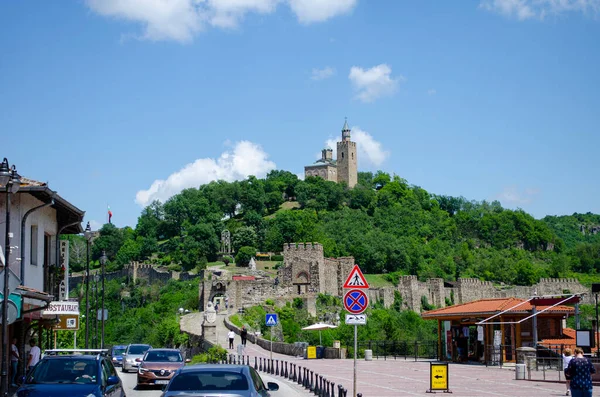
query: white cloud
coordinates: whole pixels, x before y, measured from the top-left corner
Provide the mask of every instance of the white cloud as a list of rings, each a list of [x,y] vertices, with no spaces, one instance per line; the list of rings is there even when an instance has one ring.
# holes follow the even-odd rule
[[[521,190],[515,185],[510,186],[506,186],[501,193],[498,194],[495,198],[504,204],[511,205],[522,205],[531,203],[536,197],[540,193],[539,189],[533,188],[526,188]]]
[[[543,19],[549,15],[558,15],[567,12],[578,12],[586,14],[591,13],[597,14],[600,13],[600,0],[481,0],[479,7],[489,11],[498,13],[504,16],[520,20],[535,19]]]
[[[287,3],[296,15],[299,21],[303,23],[320,22],[350,11],[355,5],[358,0],[86,0],[88,7],[95,12],[103,16],[117,18],[135,22],[143,25],[143,33],[135,36],[141,39],[156,40],[173,40],[183,42],[191,41],[197,34],[208,26],[223,28],[236,28],[247,13],[268,14],[274,13],[280,3]]]
[[[390,77],[392,70],[387,64],[381,64],[368,69],[364,69],[360,67],[354,66],[350,69],[349,79],[357,92],[356,98],[364,102],[371,102],[381,97],[391,95],[396,92],[399,81],[405,80],[402,76],[395,78]]]
[[[289,4],[292,10],[296,15],[299,21],[303,23],[321,22],[341,14],[349,13],[355,6],[358,0],[289,0]]]
[[[429,96],[433,96],[437,94],[437,91],[434,89],[429,89],[427,92],[427,93]]]
[[[258,177],[263,177],[271,170],[275,169],[275,163],[267,160],[268,156],[259,145],[248,141],[241,141],[234,144],[233,150],[224,152],[218,159],[207,158],[198,159],[172,174],[165,180],[155,180],[148,190],[141,190],[137,192],[135,202],[141,206],[146,206],[154,200],[165,201],[172,196],[187,188],[196,187],[214,180],[220,180],[231,181],[244,179],[250,175]]]
[[[322,69],[314,68],[312,70],[311,80],[323,80],[333,76],[336,72],[334,68],[328,66]]]
[[[357,127],[351,127],[351,139],[357,143],[357,155],[359,163],[364,164],[363,161],[369,166],[379,167],[389,156],[390,152],[384,149],[382,144],[378,141],[369,133]],[[337,138],[331,138],[325,141],[325,147],[331,148],[333,151],[334,160],[337,156],[337,142],[341,139]]]

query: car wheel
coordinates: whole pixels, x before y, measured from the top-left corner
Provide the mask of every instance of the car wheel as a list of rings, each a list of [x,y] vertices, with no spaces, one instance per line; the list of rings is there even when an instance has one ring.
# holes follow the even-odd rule
[[[125,367],[124,365],[122,368],[122,372],[125,373],[127,373],[128,372]]]

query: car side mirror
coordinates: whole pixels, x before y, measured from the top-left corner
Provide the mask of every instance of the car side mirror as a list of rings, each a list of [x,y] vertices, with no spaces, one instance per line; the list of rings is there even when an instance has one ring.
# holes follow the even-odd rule
[[[138,362],[142,362],[142,359],[140,358],[136,358],[135,361]]]
[[[115,385],[119,384],[120,380],[118,376],[110,376],[107,380],[107,384],[108,386]]]
[[[279,389],[279,385],[277,383],[273,382],[267,382],[267,387],[269,391],[278,391]]]
[[[185,363],[190,363],[191,361],[191,359],[187,358],[186,360],[185,358]]]

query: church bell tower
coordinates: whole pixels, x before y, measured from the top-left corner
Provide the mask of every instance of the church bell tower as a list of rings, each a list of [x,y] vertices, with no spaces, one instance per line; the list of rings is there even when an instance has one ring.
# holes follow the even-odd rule
[[[342,129],[342,140],[337,143],[337,172],[338,182],[345,182],[349,188],[353,188],[357,183],[357,162],[356,143],[351,140],[351,131],[346,120]]]

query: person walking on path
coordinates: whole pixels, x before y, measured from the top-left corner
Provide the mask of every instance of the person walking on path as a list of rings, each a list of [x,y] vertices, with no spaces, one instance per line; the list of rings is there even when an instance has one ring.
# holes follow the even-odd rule
[[[41,352],[40,349],[36,344],[36,339],[32,338],[29,343],[30,343],[31,348],[29,354],[27,365],[27,369],[28,373],[39,361]]]
[[[20,360],[19,352],[17,346],[16,347],[17,339],[18,338],[13,338],[11,346],[11,368],[12,372],[11,377],[11,386],[16,387],[16,379],[18,367],[18,363]]]
[[[566,387],[566,395],[569,396],[570,394],[570,378],[567,373],[567,369],[570,361],[571,361],[573,357],[572,355],[572,351],[570,348],[566,348],[562,356],[563,360],[563,368],[565,376],[566,382],[565,381]]]
[[[235,334],[232,329],[228,332],[229,348],[229,349],[233,349],[234,347],[234,340]]]
[[[247,331],[245,327],[246,326],[242,326],[241,332],[240,333],[242,345],[245,347],[246,345],[247,335]]]
[[[586,358],[584,357],[582,348],[576,347],[574,350],[575,357],[568,363],[567,372],[570,378],[570,388],[572,397],[592,397],[592,390],[593,388],[591,375],[596,372],[594,365]]]

